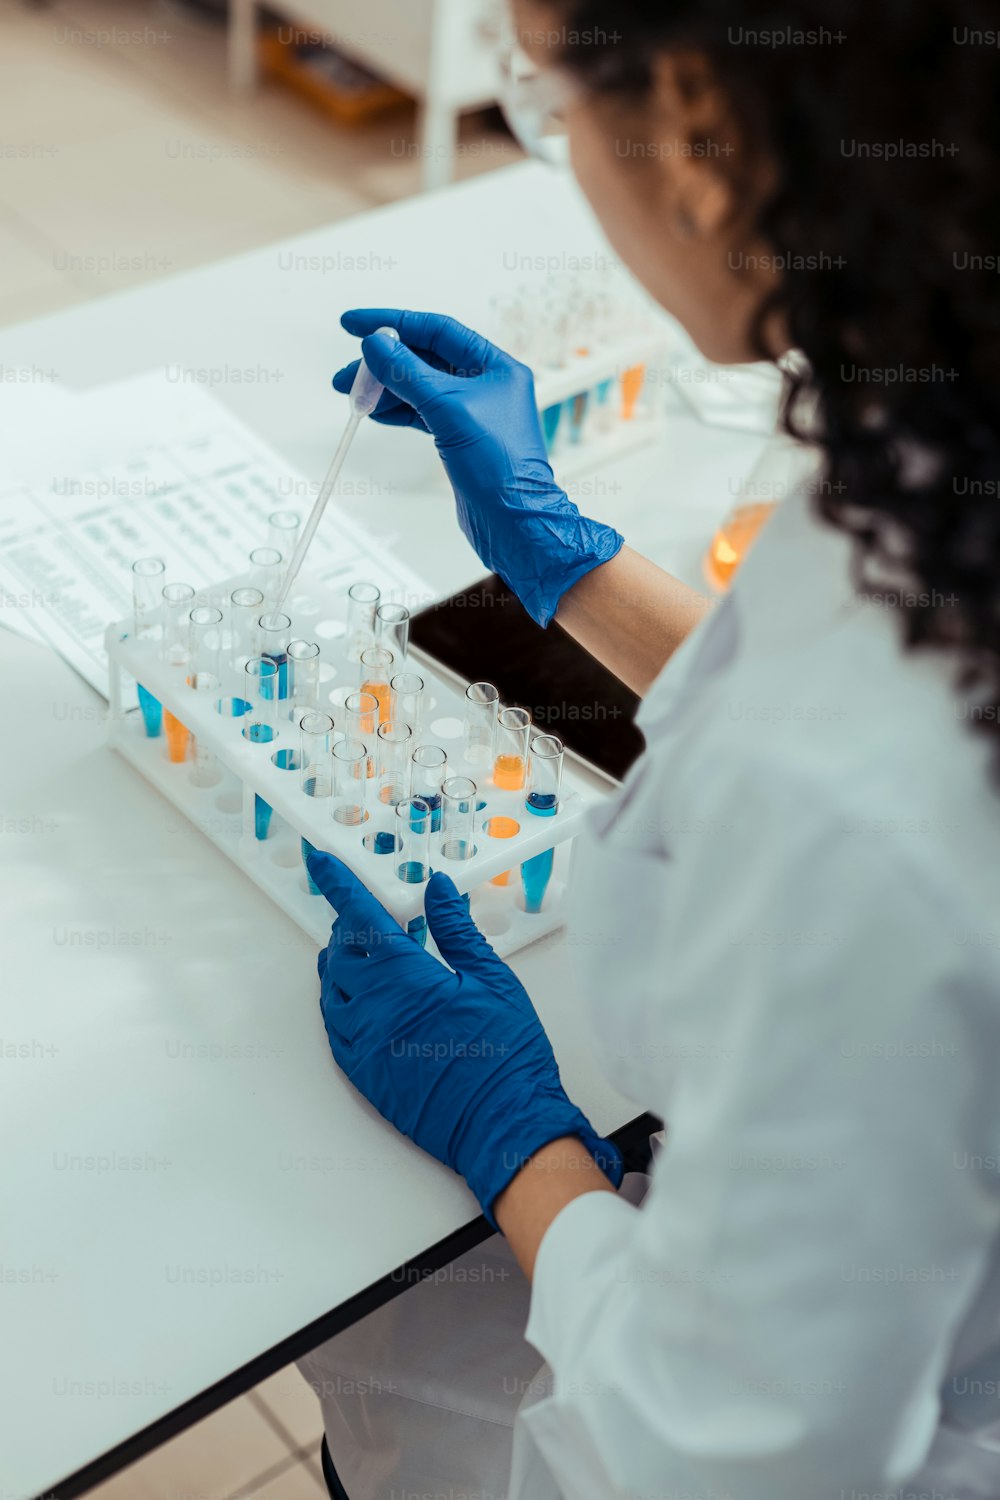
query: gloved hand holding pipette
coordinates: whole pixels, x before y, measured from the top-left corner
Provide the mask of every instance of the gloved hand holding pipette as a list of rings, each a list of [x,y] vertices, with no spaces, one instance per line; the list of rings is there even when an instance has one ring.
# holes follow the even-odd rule
[[[387,309],[357,309],[344,313],[341,323],[350,333],[361,336],[364,362],[386,391],[371,416],[386,425],[419,427],[432,434],[453,488],[462,529],[485,565],[500,575],[537,622],[544,626],[553,619],[563,594],[586,573],[617,555],[624,539],[613,527],[584,517],[554,479],[541,430],[530,369],[456,320],[439,314]],[[334,388],[343,393],[351,392],[361,361],[354,361],[334,376]],[[382,331],[387,326],[399,331],[399,343]]]
[[[351,1081],[392,1124],[432,1155],[464,1176],[490,1221],[495,1200],[529,1158],[555,1139],[578,1137],[616,1187],[623,1173],[622,1157],[614,1144],[601,1138],[564,1092],[552,1048],[525,989],[475,926],[451,880],[435,873],[427,886],[426,913],[429,929],[451,970],[418,945],[338,858],[316,851],[308,859],[309,875],[338,913],[327,949],[320,951],[321,1007],[334,1057]]]

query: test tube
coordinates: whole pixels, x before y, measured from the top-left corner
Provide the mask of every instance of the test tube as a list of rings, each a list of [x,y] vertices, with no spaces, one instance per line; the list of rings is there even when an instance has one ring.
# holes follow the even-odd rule
[[[132,566],[133,628],[137,641],[148,643],[155,640],[158,629],[162,582],[165,566],[164,561],[156,556],[135,560]],[[162,729],[162,704],[140,683],[136,684],[146,735],[151,738],[159,737]]]
[[[268,516],[268,542],[270,547],[280,553],[282,558],[291,557],[296,547],[301,519],[299,512],[288,509],[279,509]]]
[[[221,610],[212,606],[198,606],[189,612],[189,655],[190,665],[188,679],[190,685],[200,691],[214,690],[219,687],[221,680],[222,630],[223,616]]]
[[[378,702],[378,719],[381,724],[392,717],[391,691],[390,683],[394,658],[391,651],[383,647],[374,645],[366,648],[362,653],[360,659],[360,691],[374,695]]]
[[[528,762],[526,806],[527,811],[535,816],[552,817],[558,812],[564,751],[563,744],[558,737],[550,735],[536,735],[531,739]],[[521,863],[521,879],[526,913],[537,914],[541,912],[546,891],[552,876],[555,850],[551,848]]]
[[[334,820],[344,825],[355,826],[364,823],[368,816],[366,804],[367,797],[368,753],[366,743],[349,735],[335,742],[332,753],[333,791],[331,810]]]
[[[411,757],[413,745],[413,731],[409,725],[397,720],[388,720],[378,726],[376,738],[376,773],[379,802],[393,807],[409,795],[411,780]]]
[[[187,682],[198,692],[217,692],[221,682],[221,666],[223,635],[223,615],[221,610],[212,606],[198,606],[189,612],[189,652],[190,662]],[[205,787],[215,784],[221,777],[216,757],[202,747],[198,739],[194,736],[192,743],[194,762],[191,779],[194,784]]]
[[[379,605],[376,612],[376,640],[392,652],[397,665],[403,664],[407,658],[411,615],[409,609],[401,604],[388,602]]]
[[[500,710],[498,714],[493,769],[494,785],[501,790],[519,790],[524,786],[531,721],[530,714],[522,708],[508,707]]]
[[[301,640],[290,641],[287,649],[289,718],[294,722],[300,722],[302,714],[318,709],[320,655],[319,643],[311,643]]]
[[[164,608],[163,637],[162,643],[164,660],[170,668],[183,671],[189,659],[188,617],[195,592],[192,586],[185,584],[167,584],[162,590],[161,596]],[[175,764],[182,763],[186,757],[190,739],[189,730],[168,710],[164,710],[164,725],[168,758]]]
[[[233,590],[230,596],[230,624],[232,661],[241,671],[248,659],[259,654],[257,623],[263,610],[264,596],[259,588],[242,587]]]
[[[402,672],[395,675],[390,681],[391,697],[391,719],[407,723],[416,735],[421,727],[425,683],[422,677],[412,672]]]
[[[499,700],[499,692],[493,684],[486,682],[478,682],[468,685],[465,696],[465,712],[464,739],[465,757],[470,763],[488,768],[492,766]]]
[[[379,587],[369,583],[360,582],[352,585],[348,591],[347,646],[348,659],[359,661],[363,650],[374,642],[376,613],[381,597]]]
[[[273,661],[278,669],[277,684],[277,695],[280,701],[288,697],[288,662],[287,651],[290,637],[291,619],[284,613],[266,613],[260,617],[258,623],[260,655]]]
[[[276,721],[278,667],[273,661],[265,657],[254,657],[247,661],[244,668],[245,686],[243,696],[250,705],[242,730],[243,737],[255,744],[269,744],[276,738]],[[255,794],[255,837],[259,840],[267,839],[272,813],[271,807],[259,794]]]
[[[272,606],[279,596],[283,573],[283,554],[275,547],[260,547],[251,552],[249,559],[251,568],[250,585],[261,590],[266,606]]]
[[[442,809],[440,853],[442,858],[453,861],[462,861],[472,858],[476,851],[474,829],[478,795],[477,784],[470,778],[463,776],[454,776],[445,780],[442,786]]]
[[[447,774],[447,754],[443,748],[431,745],[420,745],[413,752],[411,760],[411,781],[410,788],[412,795],[425,801],[432,811],[432,832],[439,832],[441,825],[441,789]]]
[[[430,878],[430,838],[433,822],[433,811],[424,798],[412,796],[400,802],[396,808],[396,875],[405,884],[420,884]]]
[[[349,737],[363,741],[367,747],[373,746],[376,734],[379,705],[378,700],[371,693],[360,691],[347,695],[344,705],[344,717],[345,733]],[[370,755],[366,762],[366,775],[370,776],[374,775],[374,756]]]
[[[312,798],[325,798],[332,795],[331,747],[334,730],[334,722],[331,716],[322,712],[306,712],[300,719],[302,782],[303,793]]]

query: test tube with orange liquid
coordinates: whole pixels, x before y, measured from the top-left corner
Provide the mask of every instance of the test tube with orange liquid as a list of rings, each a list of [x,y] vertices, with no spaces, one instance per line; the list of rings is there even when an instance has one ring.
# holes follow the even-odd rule
[[[390,720],[392,716],[392,692],[390,684],[393,674],[394,657],[392,651],[380,646],[370,646],[361,652],[360,692],[371,694],[376,700],[378,706],[377,721],[380,725]]]
[[[500,709],[497,720],[493,774],[493,783],[498,790],[517,791],[524,788],[525,783],[531,720],[530,714],[524,708],[508,708]],[[511,837],[519,831],[519,825],[515,819],[497,815],[491,818],[487,826],[487,833],[494,838]],[[511,871],[506,871],[492,878],[492,885],[503,886],[508,884]]]
[[[722,593],[728,588],[738,568],[776,507],[775,501],[754,503],[733,507],[714,536],[704,559],[704,572],[711,586]]]
[[[163,609],[163,650],[165,663],[178,673],[180,681],[186,672],[189,656],[189,615],[196,590],[190,585],[179,583],[165,585],[162,591]],[[168,760],[176,764],[184,763],[187,755],[191,737],[188,728],[173,714],[164,708],[163,721]]]

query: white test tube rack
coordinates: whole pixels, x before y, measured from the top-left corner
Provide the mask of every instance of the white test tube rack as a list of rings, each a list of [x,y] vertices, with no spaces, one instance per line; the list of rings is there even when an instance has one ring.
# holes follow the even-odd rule
[[[395,874],[395,854],[374,854],[364,842],[373,830],[392,827],[391,808],[383,822],[378,808],[365,825],[343,825],[332,818],[330,798],[312,798],[302,790],[300,769],[279,769],[289,750],[300,751],[300,728],[283,714],[287,703],[279,700],[277,736],[267,743],[251,743],[242,735],[242,720],[220,715],[215,702],[242,694],[241,669],[225,661],[219,691],[197,691],[162,660],[159,640],[137,638],[128,620],[109,626],[106,635],[110,683],[110,744],[319,944],[328,940],[332,913],[325,899],[310,890],[301,841],[341,857],[404,927],[422,914],[425,886],[404,884]],[[464,754],[464,688],[420,662],[415,664],[426,685],[423,721],[413,743],[440,745],[448,754],[448,776],[470,776],[478,786],[474,857],[463,860],[440,859],[432,834],[431,866],[449,874],[460,892],[471,892],[471,915],[500,956],[509,955],[563,925],[572,840],[598,794],[566,763],[558,813],[541,818],[525,808],[525,791],[504,791],[492,785],[492,767],[468,763]],[[284,607],[292,619],[293,636],[321,644],[320,710],[334,717],[336,738],[343,730],[343,695],[359,685],[360,667],[347,653],[346,601],[301,575],[292,598]],[[148,737],[142,713],[125,706],[128,681],[138,682],[189,730],[193,741],[183,762],[168,759],[166,733]],[[525,911],[520,863],[549,849],[555,850],[553,874],[539,913]],[[273,809],[267,838],[255,837],[257,796]],[[495,838],[486,830],[494,817],[513,820],[519,830],[510,837]],[[209,591],[214,601],[247,582],[238,577]],[[203,774],[206,757],[211,757],[212,785]],[[507,885],[496,886],[492,878],[510,871]],[[192,758],[196,741],[200,760]]]

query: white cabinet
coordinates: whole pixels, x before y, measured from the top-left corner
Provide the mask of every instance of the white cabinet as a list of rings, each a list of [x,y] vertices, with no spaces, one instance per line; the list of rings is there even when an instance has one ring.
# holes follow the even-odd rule
[[[495,0],[269,0],[269,8],[279,10],[289,23],[311,33],[418,98],[421,109],[419,149],[423,162],[425,187],[444,185],[453,175],[458,119],[463,111],[488,105],[497,98],[496,43],[498,9]],[[256,31],[258,0],[230,0],[229,33],[229,71],[231,87],[244,92],[256,84]]]

